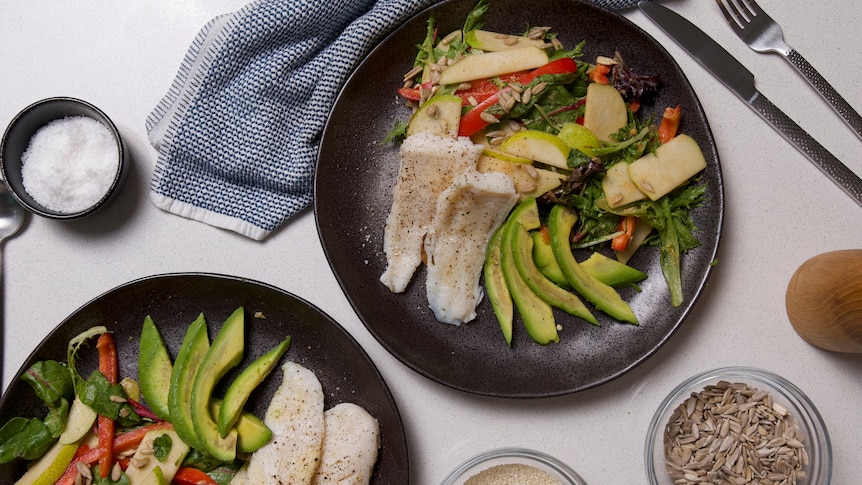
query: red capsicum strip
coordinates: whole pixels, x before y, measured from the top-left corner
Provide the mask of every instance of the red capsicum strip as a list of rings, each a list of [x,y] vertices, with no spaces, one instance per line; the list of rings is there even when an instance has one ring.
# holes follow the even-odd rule
[[[681,109],[679,105],[673,108],[669,107],[665,109],[658,131],[658,136],[661,143],[665,143],[676,137],[680,123]]]
[[[150,425],[135,429],[119,435],[114,438],[113,449],[114,453],[121,453],[138,447],[147,433],[152,430],[166,429],[174,429],[170,422],[159,422]],[[69,465],[64,473],[54,485],[73,485],[76,477],[78,473],[77,468],[77,462],[81,462],[89,466],[101,459],[103,455],[103,449],[99,446],[91,449],[86,445],[81,445],[76,453],[75,457]]]
[[[615,251],[624,251],[628,246],[631,240],[637,222],[637,218],[634,216],[629,215],[621,217],[618,228],[622,233],[612,239],[611,248]]]
[[[481,118],[481,114],[488,108],[498,102],[500,91],[497,91],[462,116],[459,131],[459,136],[471,136],[477,132],[490,124]],[[520,75],[516,80],[521,84],[528,84],[540,76],[544,75],[567,74],[576,72],[578,68],[576,61],[571,58],[561,58],[550,62],[528,73]],[[503,88],[504,91],[509,88]]]
[[[113,337],[110,333],[104,333],[99,338],[96,345],[99,355],[99,369],[111,385],[117,384],[118,380],[118,360],[116,348]],[[113,460],[113,447],[115,423],[112,419],[102,415],[98,415],[98,432],[99,448],[103,451],[99,461],[101,478],[106,478],[110,472]]]
[[[218,485],[216,481],[204,472],[197,469],[186,467],[180,467],[174,477],[172,483],[175,485]]]

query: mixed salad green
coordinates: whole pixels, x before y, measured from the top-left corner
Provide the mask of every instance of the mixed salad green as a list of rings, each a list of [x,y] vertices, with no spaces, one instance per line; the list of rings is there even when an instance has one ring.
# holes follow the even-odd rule
[[[568,237],[571,249],[607,250],[609,246],[624,264],[638,245],[658,247],[663,275],[668,285],[673,307],[683,304],[681,255],[699,245],[690,211],[704,202],[706,185],[699,173],[706,164],[694,141],[679,132],[681,114],[679,107],[668,107],[659,119],[640,117],[639,107],[653,98],[661,85],[657,76],[639,73],[628,66],[619,52],[591,61],[584,60],[584,41],[567,49],[550,27],[531,27],[516,35],[483,31],[489,2],[480,0],[468,15],[461,30],[441,34],[433,16],[428,19],[425,39],[418,46],[413,69],[406,74],[399,93],[415,111],[410,120],[397,122],[385,140],[396,143],[411,133],[411,125],[418,125],[427,105],[456,96],[462,100],[457,135],[485,145],[489,156],[531,165],[536,169],[558,175],[558,181],[540,193],[519,190],[522,199],[535,198],[541,220],[539,231],[546,231],[550,208],[561,205],[576,213],[577,221]],[[493,63],[510,62],[518,66],[518,56],[534,55],[536,48],[545,52],[547,61],[530,68],[478,78],[460,74],[471,69],[464,60],[480,66],[480,56],[495,55]],[[564,142],[564,167],[543,158],[547,147],[532,150],[507,150],[513,137],[524,138],[540,138],[541,132]],[[610,172],[616,164],[629,169],[624,184],[638,186],[632,199],[610,192]],[[622,117],[610,133],[597,133],[604,128],[597,119],[614,110],[615,96],[621,99]],[[666,181],[670,178],[678,179],[663,193],[653,193],[652,180]],[[633,167],[648,168],[649,175],[634,175]],[[593,84],[612,87],[610,98]],[[636,226],[641,225],[640,237],[634,236]],[[435,108],[431,113],[439,118],[441,110]],[[532,148],[541,143],[529,141]],[[457,69],[459,74],[447,75]]]

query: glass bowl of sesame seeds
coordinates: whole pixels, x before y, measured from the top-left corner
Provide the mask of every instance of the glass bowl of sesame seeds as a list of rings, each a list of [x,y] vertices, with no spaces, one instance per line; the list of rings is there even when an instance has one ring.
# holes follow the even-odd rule
[[[700,373],[682,382],[662,401],[649,426],[645,449],[646,472],[651,485],[670,485],[684,483],[762,483],[807,485],[828,484],[831,478],[832,462],[831,442],[825,423],[811,400],[796,386],[784,378],[768,371],[747,367],[726,367]]]
[[[481,453],[469,459],[454,470],[443,480],[442,485],[492,485],[516,483],[520,485],[586,485],[585,481],[575,472],[561,461],[543,452],[522,448],[500,448]]]

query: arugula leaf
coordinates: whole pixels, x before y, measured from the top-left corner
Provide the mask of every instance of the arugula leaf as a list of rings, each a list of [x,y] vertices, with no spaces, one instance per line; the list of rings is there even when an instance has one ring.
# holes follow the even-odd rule
[[[487,0],[479,0],[475,5],[471,11],[466,17],[463,29],[464,34],[471,31],[481,29],[484,25],[484,18],[489,8],[489,4]]]
[[[681,253],[697,247],[699,242],[694,234],[696,228],[690,216],[690,210],[703,202],[706,187],[704,183],[688,185],[680,188],[656,201],[652,201],[648,199],[636,202],[622,208],[610,209],[603,203],[603,209],[621,215],[634,215],[644,220],[655,228],[659,238],[660,264],[663,275],[668,285],[671,297],[671,304],[675,307],[680,306],[684,299],[681,278]]]
[[[392,129],[388,132],[383,141],[384,144],[390,143],[393,144],[399,144],[406,136],[406,131],[410,121],[402,120],[396,120]]]

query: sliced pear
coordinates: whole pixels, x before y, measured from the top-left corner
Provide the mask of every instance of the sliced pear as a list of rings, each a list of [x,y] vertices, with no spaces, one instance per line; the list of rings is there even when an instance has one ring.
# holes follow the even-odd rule
[[[601,141],[614,142],[610,135],[616,133],[627,124],[628,119],[626,105],[621,95],[613,86],[596,83],[590,83],[587,89],[584,118],[584,126],[597,136]]]
[[[609,207],[614,208],[639,200],[646,198],[646,196],[632,181],[629,176],[629,164],[624,161],[620,161],[607,169],[602,180],[602,188]]]
[[[565,123],[561,128],[557,136],[561,139],[572,149],[576,149],[590,157],[594,156],[593,150],[601,145],[599,138],[588,128],[578,123]]]
[[[521,157],[516,155],[492,148],[487,148],[483,149],[482,155],[496,158],[510,163],[521,164],[532,164],[532,159]]]
[[[75,397],[71,405],[65,426],[59,437],[59,443],[64,444],[71,444],[76,443],[82,439],[92,428],[97,418],[97,413],[81,400]]]
[[[428,132],[442,137],[457,138],[460,124],[462,101],[460,97],[453,95],[443,95],[430,98],[414,113],[409,122],[406,133],[408,137],[414,134],[422,132]]]
[[[529,37],[505,34],[478,29],[467,32],[464,37],[464,41],[473,48],[482,50],[488,52],[504,51],[529,46],[540,47],[544,45],[544,40],[540,39],[530,39]]]
[[[500,158],[483,154],[478,158],[476,169],[482,173],[497,172],[506,174],[513,180],[516,191],[520,194],[533,191],[536,187],[536,180],[530,173],[523,169],[524,166],[528,166],[530,161],[528,160],[526,165],[518,163],[513,163]]]
[[[635,185],[652,200],[656,200],[675,189],[687,183],[689,179],[698,173],[706,167],[706,162],[702,152],[696,141],[687,135],[681,134],[659,147],[654,153],[650,153],[631,163],[628,167],[629,176]]]
[[[73,459],[77,450],[81,443],[85,443],[90,446],[96,446],[98,442],[94,433],[88,433],[79,441],[65,444],[58,441],[38,460],[31,464],[25,473],[14,485],[53,485],[62,476]]]
[[[489,78],[515,72],[534,69],[548,63],[549,59],[546,51],[534,46],[528,46],[515,49],[466,56],[443,71],[440,77],[440,85],[446,85],[457,84],[478,79]]]
[[[538,197],[560,186],[567,177],[566,174],[561,173],[539,168],[533,168],[533,170],[536,174],[535,187],[532,191],[522,194],[522,198],[534,197]]]
[[[537,130],[522,130],[508,137],[500,146],[501,151],[563,169],[569,169],[567,161],[570,150],[569,146],[561,139],[553,134]]]

